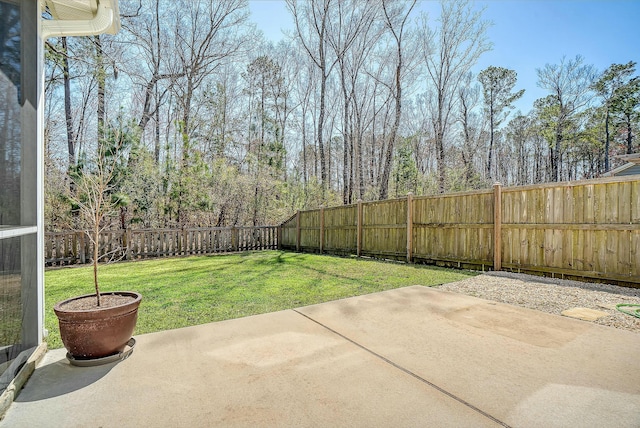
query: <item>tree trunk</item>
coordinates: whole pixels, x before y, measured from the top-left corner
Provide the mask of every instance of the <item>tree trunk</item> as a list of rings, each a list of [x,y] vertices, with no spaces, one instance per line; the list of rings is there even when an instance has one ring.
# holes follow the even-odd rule
[[[363,148],[362,133],[360,132],[361,126],[359,122],[358,127],[358,133],[356,142],[357,144],[357,155],[356,159],[358,172],[359,198],[359,199],[364,200],[365,189],[364,172],[364,163]]]
[[[345,79],[344,76],[344,65],[341,61],[341,83],[342,87],[344,108],[343,115],[343,160],[343,204],[346,205],[349,203],[351,191],[350,178],[351,172],[349,168],[349,130],[348,132],[349,124],[349,116],[348,112],[349,106],[349,102]]]
[[[323,66],[321,70],[322,76],[321,82],[320,109],[317,130],[318,133],[317,138],[319,150],[320,160],[321,184],[322,200],[324,203],[327,184],[327,173],[325,152],[323,138],[324,119],[325,111],[326,80],[325,69]]]
[[[63,54],[63,70],[64,92],[64,101],[66,125],[68,149],[68,156],[69,168],[70,168],[76,165],[76,159],[75,155],[76,141],[75,135],[73,129],[73,119],[71,109],[71,104],[70,75],[68,56],[67,41],[66,37],[62,37],[61,39]]]
[[[402,99],[401,77],[402,63],[402,53],[400,41],[398,41],[397,53],[398,57],[398,62],[396,67],[395,82],[396,89],[395,110],[395,117],[385,156],[384,165],[380,186],[379,200],[387,199],[388,195],[388,187],[392,164],[393,151],[401,117]]]
[[[349,133],[349,168],[350,172],[349,177],[349,185],[348,204],[351,204],[353,200],[355,172],[354,166],[354,141],[353,118],[350,123],[351,123]]]
[[[462,151],[462,159],[464,167],[465,175],[465,180],[467,185],[471,182],[472,172],[471,158],[472,156],[470,148],[471,148],[471,140],[469,128],[467,107],[463,104],[463,124],[462,122],[464,137],[464,147]]]
[[[303,185],[305,197],[306,198],[307,192],[308,181],[307,176],[307,152],[306,129],[306,109],[303,109],[302,116],[302,132],[303,166]],[[305,201],[306,206],[306,199]]]
[[[436,145],[436,157],[437,161],[438,183],[438,190],[441,194],[445,192],[445,183],[446,171],[445,164],[444,141],[443,143],[444,136],[441,130],[438,128],[436,135],[435,141]]]
[[[627,127],[626,131],[627,135],[627,143],[626,154],[632,154],[633,152],[633,144],[632,123],[632,118],[630,114],[626,116],[626,123]]]
[[[160,99],[157,85],[154,83],[155,95],[155,134],[154,155],[154,159],[157,166],[159,164],[160,156],[160,114],[159,109]],[[157,76],[160,64],[161,43],[160,42],[160,29],[159,6],[160,0],[157,0],[155,7],[155,16],[156,38],[156,56],[154,66],[154,77]]]
[[[189,154],[189,131],[190,113],[190,109],[193,93],[193,89],[191,79],[188,79],[187,84],[187,89],[185,94],[184,105],[184,109],[182,119],[182,131],[181,133],[183,145],[182,154],[182,163],[185,167]]]
[[[551,163],[552,171],[552,180],[557,182],[560,181],[560,171],[561,153],[560,155],[562,139],[562,134],[558,132],[556,135],[555,149],[552,152]]]
[[[159,98],[158,91],[156,85],[155,96],[155,101],[156,105],[155,114],[155,130],[154,153],[154,159],[157,166],[160,160],[160,119]]]
[[[96,49],[96,70],[98,86],[98,99],[97,112],[98,134],[98,141],[101,141],[104,134],[105,112],[105,97],[106,73],[103,58],[103,53],[100,35],[96,35],[94,38]]]
[[[491,169],[492,165],[493,150],[494,142],[494,123],[493,106],[491,106],[490,117],[490,142],[488,154],[487,169],[487,175],[489,179],[492,179],[493,177]]]
[[[92,232],[94,241],[93,254],[93,266],[94,286],[97,302],[98,308],[101,304],[100,299],[100,294],[98,278],[98,259],[99,255],[100,221],[100,216],[96,212],[95,217],[95,223]]]
[[[151,104],[151,100],[154,93],[154,88],[159,77],[155,72],[151,79],[147,84],[145,90],[145,97],[143,105],[143,109],[140,121],[139,120],[138,127],[140,128],[140,132],[143,132],[148,122],[151,118],[151,110],[150,108]],[[156,93],[157,96],[157,90]]]
[[[607,105],[606,109],[605,124],[605,159],[604,157],[605,166],[604,164],[605,172],[609,171],[610,167],[609,166],[610,161],[609,160],[610,136],[609,127],[610,115],[609,111],[609,107]]]

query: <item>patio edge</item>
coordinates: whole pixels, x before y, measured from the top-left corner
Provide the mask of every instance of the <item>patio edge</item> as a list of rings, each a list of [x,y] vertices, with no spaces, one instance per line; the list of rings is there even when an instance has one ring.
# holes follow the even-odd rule
[[[47,351],[47,346],[46,342],[43,342],[36,347],[19,371],[13,380],[9,384],[0,396],[0,420],[3,420],[5,414],[13,402],[20,392],[22,388],[33,372],[35,371],[36,367],[45,355]]]

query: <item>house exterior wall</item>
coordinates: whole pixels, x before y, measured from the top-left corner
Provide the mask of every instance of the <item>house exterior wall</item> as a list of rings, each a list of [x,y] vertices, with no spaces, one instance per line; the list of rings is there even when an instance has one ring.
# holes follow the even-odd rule
[[[640,174],[640,164],[636,164],[636,165],[630,167],[626,169],[615,174],[613,175],[618,176],[627,176]]]

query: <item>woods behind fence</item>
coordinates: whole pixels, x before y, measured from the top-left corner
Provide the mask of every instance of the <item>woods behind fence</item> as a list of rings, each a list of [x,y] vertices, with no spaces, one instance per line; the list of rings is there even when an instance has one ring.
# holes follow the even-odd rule
[[[245,227],[176,229],[130,230],[104,231],[100,237],[100,255],[107,255],[106,259],[119,260],[132,260],[145,258],[196,255],[253,250],[277,249],[277,226],[264,226],[262,227]],[[90,263],[91,243],[84,231],[68,231],[66,232],[49,232],[45,234],[45,262],[47,266]]]
[[[433,196],[426,196],[371,202],[299,212],[279,226],[224,228],[136,230],[104,232],[101,238],[101,254],[109,253],[115,258],[130,260],[151,257],[194,255],[249,250],[280,249],[394,259],[476,269],[508,270],[611,281],[640,286],[640,179],[636,176],[518,187],[495,187],[489,190]],[[45,252],[47,266],[89,262],[90,243],[83,232],[46,233]]]
[[[605,179],[506,188],[497,185],[491,190],[423,197],[408,196],[402,199],[362,203],[338,207],[299,212],[282,225],[280,246],[284,249],[388,258],[478,269],[500,269],[620,282],[640,286],[640,178],[636,177]]]

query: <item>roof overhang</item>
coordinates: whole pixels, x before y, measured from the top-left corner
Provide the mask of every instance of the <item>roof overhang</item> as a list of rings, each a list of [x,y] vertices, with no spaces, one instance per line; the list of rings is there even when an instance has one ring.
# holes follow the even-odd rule
[[[602,174],[603,177],[607,177],[616,175],[630,168],[635,166],[636,164],[640,164],[640,153],[635,154],[618,155],[613,157],[619,159],[627,162],[627,163],[604,174]]]
[[[115,34],[119,31],[120,27],[118,0],[43,0],[43,7],[47,8],[54,19],[42,20],[42,38],[70,36],[86,36],[106,33]]]
[[[613,156],[616,158],[625,161],[635,163],[640,163],[640,153],[637,153],[633,154],[629,154]]]

